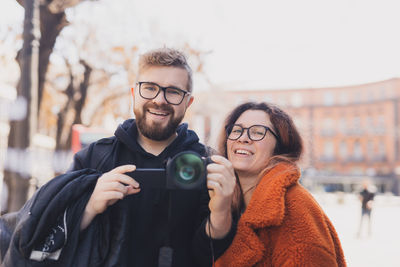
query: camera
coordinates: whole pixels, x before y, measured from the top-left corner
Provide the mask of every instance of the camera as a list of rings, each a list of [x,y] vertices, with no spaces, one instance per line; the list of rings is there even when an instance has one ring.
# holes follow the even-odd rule
[[[139,183],[141,188],[162,188],[173,189],[196,190],[206,188],[206,178],[207,174],[206,165],[212,162],[209,157],[205,158],[193,151],[185,151],[177,154],[173,157],[167,160],[165,168],[139,168],[132,172],[127,173]]]

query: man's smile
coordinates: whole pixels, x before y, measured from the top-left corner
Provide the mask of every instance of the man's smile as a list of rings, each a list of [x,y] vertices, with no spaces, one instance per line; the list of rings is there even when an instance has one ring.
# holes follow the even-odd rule
[[[168,116],[170,113],[166,111],[154,109],[149,109],[147,110],[150,114],[154,115],[159,116]]]

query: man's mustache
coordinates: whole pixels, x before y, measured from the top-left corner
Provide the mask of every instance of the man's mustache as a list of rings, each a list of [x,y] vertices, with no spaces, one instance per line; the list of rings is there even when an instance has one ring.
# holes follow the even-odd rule
[[[152,108],[162,110],[167,112],[171,114],[174,114],[174,110],[171,106],[167,104],[163,104],[159,105],[155,103],[147,103],[143,106],[144,110],[150,109],[148,108]]]

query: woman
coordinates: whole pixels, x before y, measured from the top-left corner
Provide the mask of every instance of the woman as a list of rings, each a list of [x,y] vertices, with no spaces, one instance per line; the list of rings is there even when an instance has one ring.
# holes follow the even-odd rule
[[[237,232],[231,245],[217,261],[216,266],[242,267],[247,266],[346,266],[342,248],[335,229],[326,215],[314,199],[299,183],[300,171],[296,164],[300,157],[303,149],[301,137],[291,119],[285,112],[278,108],[265,103],[256,103],[250,102],[241,105],[234,109],[226,119],[224,134],[220,141],[220,151],[231,163],[238,179],[232,206],[234,217],[239,218]]]

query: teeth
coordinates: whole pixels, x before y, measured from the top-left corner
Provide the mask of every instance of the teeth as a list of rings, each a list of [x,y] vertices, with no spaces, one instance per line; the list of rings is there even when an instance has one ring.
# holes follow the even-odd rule
[[[166,113],[158,111],[151,111],[149,110],[150,113],[157,115],[163,116],[167,116],[169,114],[167,113]]]
[[[251,153],[249,151],[245,150],[244,150],[239,149],[235,151],[236,154],[251,155]]]

